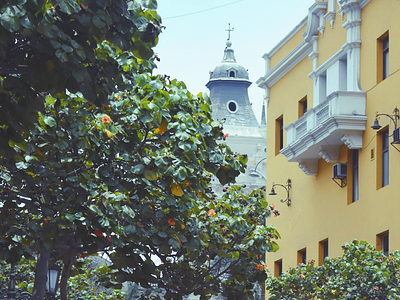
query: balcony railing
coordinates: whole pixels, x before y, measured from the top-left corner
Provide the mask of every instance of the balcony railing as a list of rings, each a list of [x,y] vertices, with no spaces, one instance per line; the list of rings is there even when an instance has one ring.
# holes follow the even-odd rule
[[[306,112],[303,116],[293,123],[289,124],[285,129],[287,132],[287,146],[283,148],[280,152],[286,156],[289,162],[298,162],[300,167],[306,174],[313,175],[317,175],[317,161],[322,156],[326,161],[331,162],[338,161],[339,146],[344,143],[351,149],[358,149],[362,147],[362,135],[364,131],[367,118],[365,114],[366,100],[366,96],[365,92],[358,92],[338,91],[330,94],[324,102]]]

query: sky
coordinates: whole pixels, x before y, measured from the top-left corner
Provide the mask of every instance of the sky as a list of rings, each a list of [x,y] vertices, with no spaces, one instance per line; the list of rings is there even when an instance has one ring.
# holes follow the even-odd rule
[[[232,29],[231,35],[232,47],[235,52],[236,61],[248,70],[250,79],[253,83],[249,88],[249,97],[258,120],[260,120],[264,91],[254,83],[265,74],[265,64],[262,55],[268,52],[307,16],[308,9],[316,0],[176,0],[158,0],[158,12],[162,18],[162,25],[166,27],[160,37],[159,42],[155,49],[160,59],[156,73],[165,74],[182,81],[187,85],[189,91],[196,94],[209,91],[205,86],[209,79],[209,71],[213,70],[221,61],[228,36],[228,23]]]

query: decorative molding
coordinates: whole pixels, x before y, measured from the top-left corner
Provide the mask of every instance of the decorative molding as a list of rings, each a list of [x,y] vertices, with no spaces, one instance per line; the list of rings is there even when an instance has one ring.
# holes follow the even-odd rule
[[[264,54],[262,57],[265,61],[265,74],[267,74],[270,70],[270,56],[268,54]]]
[[[281,41],[267,53],[266,53],[262,56],[265,60],[266,58],[264,57],[271,57],[282,47],[296,34],[298,33],[300,29],[304,27],[307,23],[308,16],[307,16],[297,24]]]
[[[355,3],[353,2],[357,2],[361,9],[371,1],[372,0],[338,0],[338,3],[340,7],[340,9],[344,6],[348,4]],[[327,0],[329,1],[331,0]]]
[[[331,25],[332,30],[334,27],[334,22],[335,14],[337,13],[333,12],[329,12],[323,16],[328,20],[328,21]]]
[[[315,37],[314,35],[310,41],[311,45],[312,43],[313,48],[312,52],[309,54],[309,58],[313,61],[313,70],[317,69],[318,65],[318,59],[317,61],[318,55],[318,37],[316,34]]]
[[[346,43],[334,54],[316,69],[311,72],[308,76],[308,77],[312,79],[316,78],[322,74],[330,67],[334,65],[337,61],[341,59],[345,56],[347,52],[354,48],[360,48],[361,44],[361,41],[354,41],[356,42]]]
[[[319,146],[319,156],[323,158],[327,163],[334,163],[338,161],[339,157],[339,149],[340,145],[336,145],[330,146],[332,145],[327,146],[326,145],[322,146]]]
[[[298,165],[301,170],[307,175],[317,175],[318,171],[318,159],[310,159],[312,160],[305,159],[301,159],[297,162],[299,163]]]
[[[360,5],[361,9],[371,1],[369,0],[362,0],[360,3]]]
[[[324,35],[324,33],[325,25],[321,26],[316,29],[321,33],[322,38]]]
[[[365,125],[368,117],[365,115],[366,97],[366,92],[347,92],[339,91],[331,93],[328,97],[326,101],[309,110],[299,119],[285,127],[287,134],[287,146],[279,151],[288,158],[286,159],[291,162],[299,162],[299,160],[314,160],[322,157],[328,162],[333,162],[338,160],[338,148],[343,142],[351,149],[362,148],[362,135],[365,130]]]
[[[349,14],[349,11],[346,10],[351,7],[352,7],[353,10],[356,7],[360,9],[360,10],[370,2],[370,0],[338,0],[338,4],[339,6],[338,13],[341,15],[342,21],[344,17],[345,12],[347,14]],[[351,13],[350,16],[351,18]]]
[[[269,105],[270,98],[269,93],[269,88],[268,88],[266,89],[265,90],[265,95],[263,97],[264,102],[265,100],[266,106],[267,108]]]
[[[308,14],[308,18],[306,32],[302,35],[304,40],[307,42],[311,42],[310,41],[315,34],[316,36],[319,30],[321,34],[323,37],[324,27],[325,29],[324,22],[324,15],[326,10],[327,4],[326,2],[320,2],[318,1],[313,4],[309,9]]]
[[[341,141],[350,149],[361,149],[362,147],[362,135],[347,133],[346,135],[345,133],[341,139]]]
[[[327,12],[324,16],[328,21],[331,25],[332,30],[334,26],[334,21],[336,13],[335,14],[336,2],[335,0],[328,0],[328,5]]]
[[[259,87],[264,89],[268,88],[272,86],[286,74],[312,51],[312,44],[303,41],[282,60],[269,72],[264,76],[258,79],[256,83]]]

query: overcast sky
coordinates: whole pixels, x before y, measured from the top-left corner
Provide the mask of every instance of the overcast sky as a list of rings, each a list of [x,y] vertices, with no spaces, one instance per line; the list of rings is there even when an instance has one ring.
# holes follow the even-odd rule
[[[264,75],[265,69],[262,55],[268,52],[294,27],[307,15],[308,9],[316,0],[196,0],[158,0],[158,12],[163,20],[163,24],[166,28],[160,36],[159,44],[154,48],[161,60],[158,64],[158,69],[155,73],[166,74],[185,82],[189,90],[194,94],[201,92],[209,92],[205,86],[209,78],[209,71],[213,69],[221,62],[228,35],[227,29],[229,22],[234,30],[231,34],[232,47],[235,52],[236,61],[248,69],[250,78],[253,83],[249,88],[249,94],[256,116],[260,119],[262,102],[264,91],[256,86],[255,82]]]

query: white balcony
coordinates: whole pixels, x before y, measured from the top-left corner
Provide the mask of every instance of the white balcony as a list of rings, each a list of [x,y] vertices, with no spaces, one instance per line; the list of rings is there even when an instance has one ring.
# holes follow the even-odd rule
[[[308,175],[316,175],[318,171],[318,159],[322,157],[328,162],[337,162],[339,155],[339,148],[343,143],[347,145],[349,149],[357,149],[362,148],[362,135],[364,131],[367,118],[365,114],[366,100],[366,92],[360,92],[338,91],[330,94],[325,101],[306,112],[303,116],[293,123],[289,124],[285,129],[287,132],[287,146],[279,151],[291,162],[298,162],[301,169]]]

